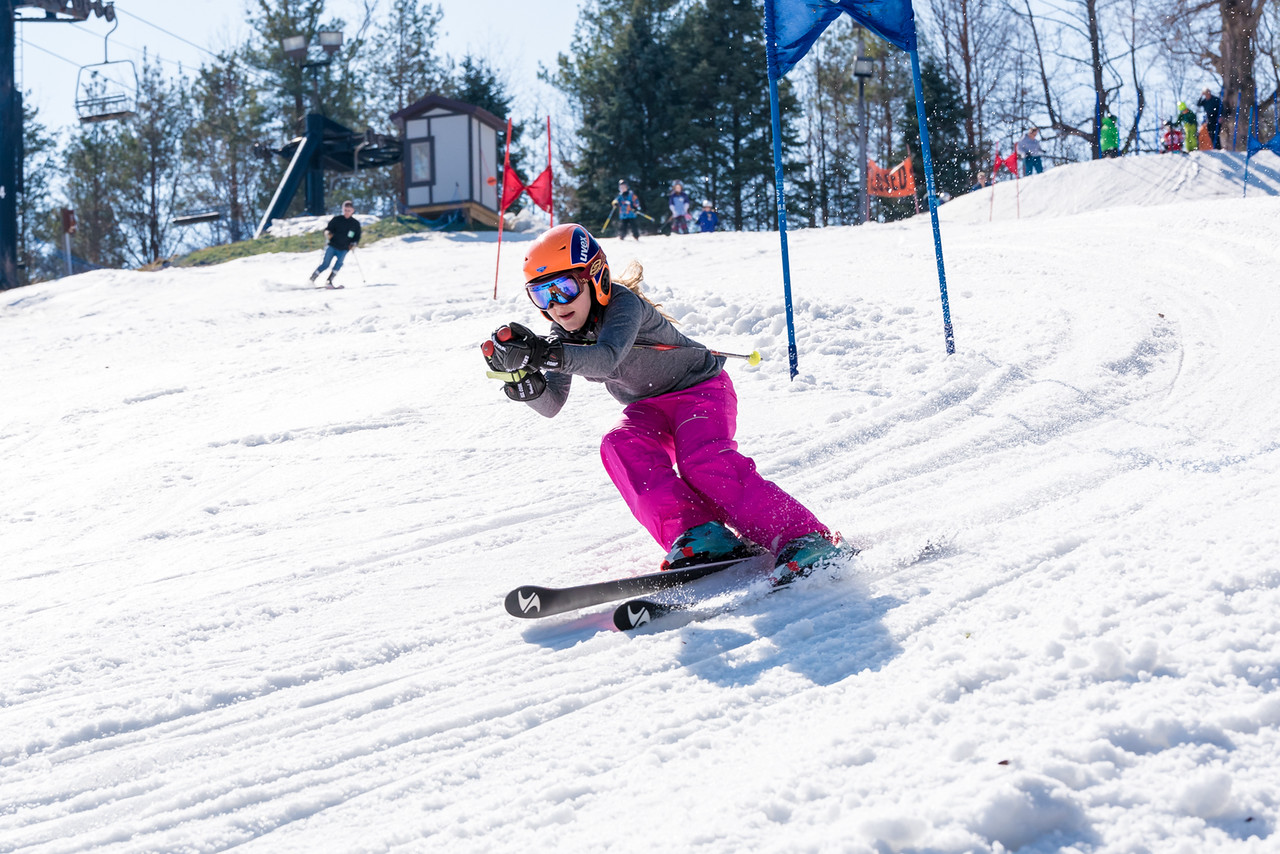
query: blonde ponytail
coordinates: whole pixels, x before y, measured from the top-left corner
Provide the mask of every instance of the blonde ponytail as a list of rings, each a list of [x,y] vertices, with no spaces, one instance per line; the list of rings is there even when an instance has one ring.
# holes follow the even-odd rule
[[[661,309],[661,305],[653,302],[643,291],[644,271],[640,262],[633,259],[627,265],[621,273],[612,280],[614,284],[622,285],[659,311],[663,318],[674,324],[679,322]]]

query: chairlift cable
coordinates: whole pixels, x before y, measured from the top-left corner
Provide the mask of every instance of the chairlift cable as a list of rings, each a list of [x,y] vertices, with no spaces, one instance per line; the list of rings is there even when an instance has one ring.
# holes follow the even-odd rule
[[[36,49],[77,68],[83,67],[83,63],[69,59],[19,34],[18,41],[22,44]],[[237,60],[235,64],[237,69],[247,76],[255,78],[257,83],[262,84],[272,82],[267,74],[252,66]],[[226,59],[217,54],[152,24],[144,19],[137,19],[202,51],[215,59]],[[151,60],[157,63],[182,69],[184,65],[183,61],[166,58],[158,53],[151,53]],[[140,58],[148,50],[117,40],[116,45]],[[184,67],[193,71],[198,70],[198,66],[193,67],[188,64]],[[94,34],[86,33],[84,34],[96,38]],[[137,16],[126,12],[131,17],[137,18]],[[74,32],[84,32],[76,28]],[[122,10],[117,9],[117,13],[121,14]]]
[[[117,15],[124,14],[200,51],[212,58],[221,61],[227,58],[216,53],[200,45],[174,33],[134,13],[117,9]],[[245,63],[237,63],[238,67],[242,69],[247,75],[257,77],[259,84],[269,84],[273,82],[267,74]]]
[[[77,68],[82,67],[82,63],[71,60],[44,47],[36,43],[27,41],[25,38],[20,38],[19,42],[25,46],[34,48]]]

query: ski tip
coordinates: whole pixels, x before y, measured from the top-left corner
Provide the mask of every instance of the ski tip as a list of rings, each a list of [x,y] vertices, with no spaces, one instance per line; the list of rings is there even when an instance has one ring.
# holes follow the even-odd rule
[[[666,613],[670,609],[660,604],[646,600],[631,600],[618,607],[614,613],[614,625],[621,631],[630,631],[641,627]]]
[[[508,613],[514,617],[530,619],[542,616],[542,606],[539,588],[523,587],[511,591],[504,600],[504,606]]]

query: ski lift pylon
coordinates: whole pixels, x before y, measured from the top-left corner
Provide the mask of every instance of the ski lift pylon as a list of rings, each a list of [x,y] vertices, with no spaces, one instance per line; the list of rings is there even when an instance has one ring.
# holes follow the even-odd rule
[[[136,114],[138,81],[135,66],[131,60],[110,61],[108,50],[109,38],[119,24],[119,19],[113,16],[114,26],[104,37],[104,62],[82,66],[77,77],[76,111],[81,123],[90,123],[130,118]]]

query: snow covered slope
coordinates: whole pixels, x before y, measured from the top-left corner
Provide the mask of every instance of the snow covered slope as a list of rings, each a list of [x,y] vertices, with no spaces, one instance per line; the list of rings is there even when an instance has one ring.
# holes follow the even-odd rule
[[[1017,182],[1007,177],[996,186],[959,197],[940,208],[942,222],[984,223],[1030,217],[1061,216],[1095,210],[1217,199],[1232,199],[1280,194],[1280,158],[1267,150],[1251,157],[1248,166],[1248,189],[1245,193],[1245,157],[1243,153],[1214,151],[1131,157],[1066,165]]]
[[[619,409],[597,386],[577,382],[565,412],[550,422],[507,400],[485,374],[476,345],[502,321],[544,326],[518,287],[522,234],[505,247],[499,301],[493,301],[493,235],[415,235],[361,249],[337,293],[304,287],[316,256],[259,256],[208,269],[93,273],[0,296],[0,354],[7,368],[0,422],[0,851],[433,851],[1274,852],[1280,798],[1280,449],[1277,444],[1280,197],[1203,198],[1184,186],[1164,201],[1073,213],[1067,194],[1053,216],[966,220],[960,198],[943,228],[958,353],[945,359],[928,220],[791,234],[801,375],[789,381],[776,234],[726,234],[604,242],[613,264],[642,259],[652,294],[706,345],[766,355],[759,368],[731,365],[741,402],[739,442],[763,470],[866,549],[859,571],[806,583],[696,622],[682,617],[629,636],[612,632],[598,612],[523,624],[504,614],[501,597],[520,582],[567,584],[650,570],[661,556],[614,492],[599,463],[596,443]],[[1148,166],[1143,158],[1056,170],[1021,184],[1025,206],[1041,181],[1095,181]]]

